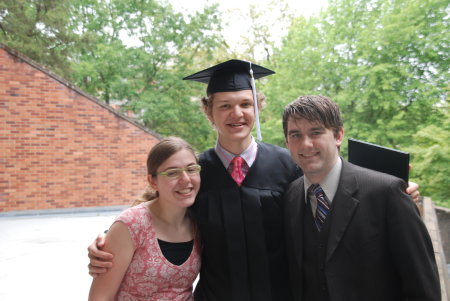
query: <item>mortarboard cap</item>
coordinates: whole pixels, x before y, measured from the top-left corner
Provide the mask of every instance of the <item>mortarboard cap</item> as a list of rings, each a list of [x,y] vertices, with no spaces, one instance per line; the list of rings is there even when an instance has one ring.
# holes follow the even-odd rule
[[[252,68],[254,80],[269,75],[274,74],[275,72],[264,67],[245,61],[233,59],[208,68],[191,75],[183,78],[183,80],[192,80],[207,84],[207,96],[217,92],[225,92],[245,90],[252,90],[250,69]]]
[[[247,61],[233,59],[216,65],[183,78],[183,80],[191,80],[207,84],[207,96],[217,92],[228,92],[246,90],[252,90],[255,107],[255,113],[257,136],[258,140],[262,140],[259,119],[259,113],[254,80],[275,73],[274,71]]]

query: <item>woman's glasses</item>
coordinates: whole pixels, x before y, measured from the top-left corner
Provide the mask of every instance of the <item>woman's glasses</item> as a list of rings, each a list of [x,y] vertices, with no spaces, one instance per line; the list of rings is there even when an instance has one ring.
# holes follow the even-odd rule
[[[161,172],[157,173],[157,175],[162,175],[172,179],[177,179],[181,177],[183,172],[185,172],[190,176],[197,175],[201,170],[201,166],[197,164],[193,164],[195,165],[190,165],[183,168],[171,168]]]

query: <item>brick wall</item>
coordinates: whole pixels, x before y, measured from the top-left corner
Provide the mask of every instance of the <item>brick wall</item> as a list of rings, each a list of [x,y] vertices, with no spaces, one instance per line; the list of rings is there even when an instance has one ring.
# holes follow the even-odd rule
[[[144,128],[61,79],[30,60],[0,44],[0,212],[23,210],[122,205],[129,204],[135,196],[139,194],[146,185],[146,173],[145,162],[148,151],[158,140],[159,136]]]

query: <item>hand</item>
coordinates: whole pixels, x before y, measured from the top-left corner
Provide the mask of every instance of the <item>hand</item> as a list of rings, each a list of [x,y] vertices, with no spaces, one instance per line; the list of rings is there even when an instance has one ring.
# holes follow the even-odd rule
[[[417,204],[420,200],[420,193],[418,189],[419,189],[419,185],[416,183],[412,182],[408,182],[409,185],[408,186],[406,190],[406,193],[410,195],[415,203]]]
[[[90,275],[95,278],[108,271],[108,269],[112,267],[112,261],[113,255],[109,253],[100,250],[104,247],[105,241],[105,234],[100,234],[92,244],[88,248],[88,257],[90,258],[90,262],[88,266],[89,272]]]

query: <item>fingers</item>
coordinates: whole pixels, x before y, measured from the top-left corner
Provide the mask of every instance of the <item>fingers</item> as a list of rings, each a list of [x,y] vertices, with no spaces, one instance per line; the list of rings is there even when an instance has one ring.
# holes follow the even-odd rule
[[[88,256],[90,259],[90,264],[94,266],[95,267],[104,268],[108,268],[112,267],[112,262],[110,258],[109,261],[104,259],[105,258],[97,257],[96,257],[90,254],[88,254]],[[107,254],[111,256],[112,255],[108,253],[104,253]]]
[[[88,247],[88,256],[91,260],[96,259],[110,261],[112,260],[113,256],[112,254],[99,250],[95,244],[93,244]]]
[[[98,257],[92,257],[89,254],[90,262],[88,265],[89,274],[94,278],[96,278],[102,274],[107,273],[108,269],[112,267],[112,262],[100,260]]]
[[[105,273],[109,270],[105,268],[102,268],[96,267],[91,264],[88,264],[89,274],[90,275],[94,278],[96,278],[100,276],[100,275]]]
[[[420,193],[418,189],[419,189],[419,184],[412,182],[407,183],[409,184],[408,188],[406,189],[406,193],[410,194],[410,195],[415,203],[421,202],[420,201]]]
[[[113,255],[109,253],[105,252],[101,250],[105,243],[105,234],[100,234],[92,244],[88,246],[87,251],[88,249],[88,255],[90,262],[88,265],[89,274],[94,278],[96,278],[102,274],[107,273],[108,269],[112,267],[112,263]]]
[[[89,272],[89,275],[94,278],[96,278],[100,275],[93,273]]]
[[[99,259],[109,261],[111,261],[113,257],[112,254],[105,252],[101,250],[105,243],[105,236],[106,235],[102,234],[97,237],[95,241],[88,246],[88,255],[92,263],[92,259]]]
[[[421,202],[420,201],[420,195],[419,191],[414,191],[411,195],[412,198],[415,203]]]
[[[96,246],[96,247],[100,248],[104,246],[105,242],[105,239],[106,235],[104,234],[99,234],[97,237],[95,242]]]

